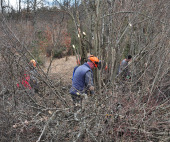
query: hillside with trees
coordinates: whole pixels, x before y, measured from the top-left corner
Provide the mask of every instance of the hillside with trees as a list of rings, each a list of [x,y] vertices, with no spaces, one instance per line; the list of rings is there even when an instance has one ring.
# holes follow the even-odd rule
[[[170,142],[170,33],[170,0],[61,0],[53,0],[52,4],[44,0],[16,0],[18,5],[15,8],[9,5],[9,1],[1,0],[0,11],[0,141],[5,142],[94,142]],[[89,54],[97,56],[101,60],[102,64],[101,70],[94,69],[94,80],[95,90],[94,95],[88,97],[84,111],[82,112],[80,121],[75,121],[73,115],[73,105],[69,90],[71,86],[72,73],[77,60],[77,65],[86,62]],[[35,93],[28,87],[22,87],[23,79],[29,67],[31,58],[37,62],[36,68],[38,73],[37,77],[39,81],[39,92]],[[132,61],[128,64],[131,74],[131,79],[122,80],[121,76],[118,72],[120,62],[129,55],[132,55]]]

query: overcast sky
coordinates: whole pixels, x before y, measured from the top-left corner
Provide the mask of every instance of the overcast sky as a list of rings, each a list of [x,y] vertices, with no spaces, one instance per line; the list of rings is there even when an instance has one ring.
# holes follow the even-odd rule
[[[18,2],[20,0],[9,0],[10,5],[14,7],[15,8],[17,8]],[[53,0],[46,0],[47,2],[52,3]],[[21,7],[23,8],[24,7],[24,3],[22,3]],[[8,0],[5,0],[6,5],[8,2]],[[37,0],[38,3],[40,0]],[[26,0],[21,0],[24,1]]]

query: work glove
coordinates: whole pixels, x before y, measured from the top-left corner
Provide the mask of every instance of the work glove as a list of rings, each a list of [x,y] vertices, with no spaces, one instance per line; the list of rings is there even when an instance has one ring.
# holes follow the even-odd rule
[[[82,96],[84,99],[88,99],[88,98],[87,94],[83,93]]]
[[[90,86],[89,89],[90,93],[89,91],[90,95],[92,95],[94,94],[94,86]]]
[[[79,96],[81,96],[83,98],[88,99],[88,97],[86,93],[84,93],[80,94],[79,92],[75,93]]]

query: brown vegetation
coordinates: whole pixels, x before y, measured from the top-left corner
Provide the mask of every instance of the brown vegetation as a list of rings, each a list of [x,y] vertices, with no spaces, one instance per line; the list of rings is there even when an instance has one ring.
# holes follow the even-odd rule
[[[18,142],[33,141],[40,142],[47,141],[62,142],[77,141],[91,142],[95,141],[104,142],[116,142],[120,141],[137,142],[170,142],[170,136],[169,132],[170,128],[170,47],[169,39],[170,35],[169,0],[134,1],[132,0],[90,0],[73,3],[67,0],[62,3],[57,2],[60,8],[54,7],[50,8],[44,7],[38,8],[38,2],[35,0],[32,6],[27,2],[27,9],[20,9],[17,11],[6,11],[1,0],[0,35],[0,137],[1,142],[17,141]],[[97,55],[102,61],[102,69],[99,71],[94,71],[95,93],[93,96],[89,96],[85,108],[82,112],[80,121],[75,121],[73,116],[72,107],[72,101],[69,92],[73,68],[76,64],[76,59],[81,57],[81,63],[87,60],[87,53]],[[17,84],[24,75],[24,71],[30,66],[29,62],[33,57],[38,62],[37,69],[38,73],[37,77],[40,81],[40,88],[38,93],[34,93],[31,89],[23,87],[17,87]],[[129,66],[132,75],[130,80],[122,80],[117,72],[120,61],[129,54],[132,54],[133,59]],[[71,44],[75,45],[74,56]],[[56,60],[54,57],[65,57]]]

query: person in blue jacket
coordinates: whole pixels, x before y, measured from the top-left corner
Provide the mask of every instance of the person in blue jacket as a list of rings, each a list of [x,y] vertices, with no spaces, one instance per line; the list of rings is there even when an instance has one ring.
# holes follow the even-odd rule
[[[90,94],[94,94],[93,74],[93,69],[95,68],[99,68],[100,70],[101,65],[101,61],[96,57],[92,55],[88,57],[88,61],[84,63],[84,64],[74,68],[72,80],[72,87],[70,89],[70,93],[73,101],[73,105],[76,107],[81,107],[83,98],[86,97],[87,97],[87,92],[90,92]]]

